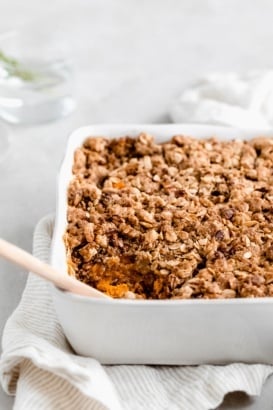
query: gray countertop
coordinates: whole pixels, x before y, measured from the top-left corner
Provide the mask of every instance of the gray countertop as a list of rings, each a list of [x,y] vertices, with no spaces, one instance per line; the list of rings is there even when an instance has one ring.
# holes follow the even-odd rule
[[[56,175],[64,150],[67,137],[72,130],[80,126],[96,123],[129,123],[168,122],[168,108],[173,99],[185,85],[207,72],[229,70],[240,71],[252,68],[266,68],[272,66],[273,60],[272,48],[273,28],[272,22],[273,4],[270,0],[250,1],[244,0],[183,0],[155,1],[95,0],[91,2],[84,0],[49,0],[45,2],[10,0],[1,4],[0,23],[1,30],[16,28],[24,23],[29,24],[34,23],[52,30],[61,25],[64,37],[70,45],[76,68],[78,108],[71,116],[54,123],[28,127],[10,126],[11,136],[11,148],[8,156],[0,166],[0,235],[26,249],[31,250],[33,228],[42,216],[54,211]],[[26,273],[0,261],[0,336],[6,320],[18,303],[26,280]],[[250,398],[241,394],[229,395],[222,409],[237,408],[266,410],[273,408],[273,377],[267,381],[260,398]],[[5,395],[0,388],[0,409],[12,409],[13,399]]]

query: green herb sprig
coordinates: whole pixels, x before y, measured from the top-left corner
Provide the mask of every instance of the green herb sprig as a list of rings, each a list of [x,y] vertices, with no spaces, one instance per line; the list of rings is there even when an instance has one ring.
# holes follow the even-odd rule
[[[36,80],[37,80],[37,74],[30,70],[25,68],[21,63],[12,57],[7,56],[4,52],[0,50],[0,63],[2,62],[6,71],[7,71],[10,76],[13,76],[19,78],[24,81],[27,82],[32,82]]]

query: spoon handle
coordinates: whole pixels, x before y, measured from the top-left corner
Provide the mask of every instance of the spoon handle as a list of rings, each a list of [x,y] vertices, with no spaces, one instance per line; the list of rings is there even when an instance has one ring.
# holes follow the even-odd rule
[[[29,253],[18,247],[0,238],[0,256],[20,266],[26,270],[32,272],[49,281],[56,285],[58,287],[64,290],[81,295],[96,298],[110,298],[110,297],[94,288],[66,274],[61,273],[49,265],[41,261]]]

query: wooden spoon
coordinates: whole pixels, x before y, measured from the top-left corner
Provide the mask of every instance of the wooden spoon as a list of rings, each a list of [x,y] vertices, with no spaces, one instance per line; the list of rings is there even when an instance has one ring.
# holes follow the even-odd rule
[[[66,274],[61,273],[53,268],[49,265],[41,261],[22,249],[0,238],[0,256],[20,266],[29,271],[34,273],[47,280],[51,282],[61,289],[77,294],[94,298],[110,298],[110,297],[94,288]]]

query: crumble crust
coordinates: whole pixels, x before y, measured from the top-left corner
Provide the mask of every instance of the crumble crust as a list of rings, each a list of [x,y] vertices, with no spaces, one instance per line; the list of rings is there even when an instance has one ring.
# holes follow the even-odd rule
[[[158,144],[151,135],[142,132],[137,138],[125,137],[112,140],[102,137],[89,137],[75,153],[72,178],[68,190],[67,232],[64,236],[70,273],[82,281],[116,298],[175,299],[198,298],[228,298],[273,296],[273,140],[268,138],[256,138],[250,141],[220,141],[215,138],[200,140],[178,134],[166,143]]]

